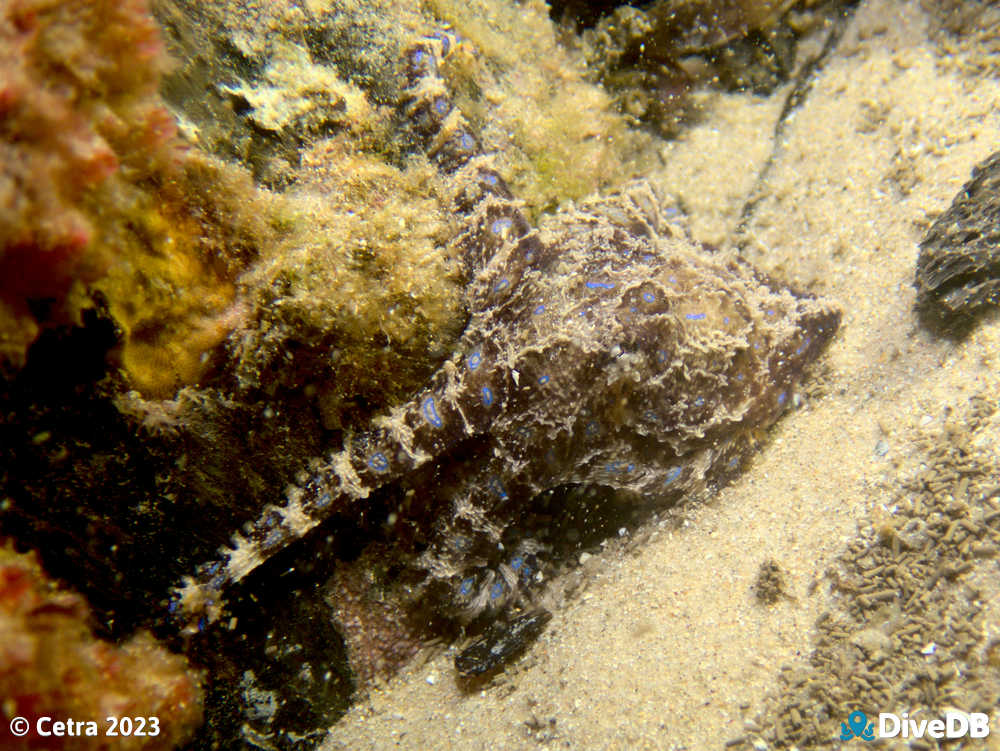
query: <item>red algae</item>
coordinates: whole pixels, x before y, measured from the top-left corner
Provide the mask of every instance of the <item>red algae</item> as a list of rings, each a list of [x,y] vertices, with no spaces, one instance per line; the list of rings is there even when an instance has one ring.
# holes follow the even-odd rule
[[[106,749],[151,750],[173,748],[188,739],[202,722],[200,678],[183,657],[170,653],[145,631],[136,634],[120,646],[95,638],[89,626],[90,610],[81,596],[60,588],[46,577],[33,554],[20,554],[0,544],[0,697],[0,715],[7,749]],[[54,723],[72,721],[83,724],[73,726],[74,735],[56,735]],[[130,718],[112,736],[110,718]],[[7,730],[23,726],[27,732],[18,739]],[[134,733],[142,717],[145,735]],[[87,734],[90,722],[97,723],[93,735]]]

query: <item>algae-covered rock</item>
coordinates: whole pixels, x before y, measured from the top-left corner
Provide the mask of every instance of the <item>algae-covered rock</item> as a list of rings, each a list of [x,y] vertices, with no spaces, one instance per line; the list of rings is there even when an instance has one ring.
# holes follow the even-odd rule
[[[917,304],[926,321],[933,326],[967,328],[974,316],[1000,302],[1000,152],[996,152],[974,167],[971,179],[956,195],[950,207],[936,219],[921,242],[916,271]]]
[[[182,656],[171,654],[148,633],[138,633],[119,646],[97,639],[91,632],[88,607],[79,595],[60,588],[48,579],[32,555],[16,553],[8,541],[0,540],[0,696],[0,714],[7,750],[72,748],[81,751],[104,749],[153,750],[174,748],[189,738],[201,723],[201,679]],[[53,720],[75,720],[83,723],[70,738],[39,734],[53,731],[51,724],[37,724],[45,716]],[[118,737],[109,737],[109,717],[126,718],[129,723],[143,722],[145,733],[119,732]],[[7,732],[17,723],[20,717],[26,732],[19,738]]]
[[[166,396],[205,373],[206,356],[223,338],[238,317],[233,281],[272,236],[267,201],[241,174],[181,146],[172,117],[163,106],[156,89],[166,63],[158,30],[144,2],[53,2],[49,0],[20,0],[6,4],[0,14],[0,94],[5,125],[0,143],[0,360],[15,368],[24,364],[27,348],[42,326],[80,322],[80,311],[93,306],[94,291],[102,293],[123,331],[122,362],[135,386],[152,396]]]

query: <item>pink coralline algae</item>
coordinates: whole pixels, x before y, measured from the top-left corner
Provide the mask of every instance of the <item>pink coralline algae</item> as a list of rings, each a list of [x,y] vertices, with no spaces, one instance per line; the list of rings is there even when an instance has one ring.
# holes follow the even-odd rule
[[[59,588],[44,575],[33,554],[20,554],[0,544],[0,732],[4,749],[108,749],[136,751],[174,748],[186,740],[201,723],[201,690],[199,677],[182,657],[169,653],[148,633],[140,632],[120,646],[95,638],[88,624],[90,612],[81,596]],[[74,735],[57,735],[52,723],[72,721],[83,724],[73,726]],[[18,739],[7,728],[17,729],[22,721],[27,732]],[[111,717],[121,719],[116,735],[110,735]],[[95,734],[87,734],[90,722],[96,723]],[[141,722],[144,735],[135,732]]]

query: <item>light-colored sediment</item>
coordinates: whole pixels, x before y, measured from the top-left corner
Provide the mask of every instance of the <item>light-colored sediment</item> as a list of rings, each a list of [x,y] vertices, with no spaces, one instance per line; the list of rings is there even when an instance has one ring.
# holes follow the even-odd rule
[[[872,525],[873,513],[922,458],[915,438],[975,394],[1000,394],[1000,320],[989,316],[961,345],[934,338],[918,327],[913,311],[916,246],[933,217],[944,210],[976,164],[1000,145],[1000,80],[958,76],[959,65],[941,66],[938,48],[927,38],[927,19],[918,4],[875,0],[862,5],[803,106],[791,117],[764,184],[754,184],[768,153],[779,101],[718,95],[704,120],[666,150],[663,174],[653,177],[690,212],[696,237],[712,244],[732,242],[744,199],[756,189],[763,196],[740,238],[750,261],[784,278],[841,301],[845,311],[842,329],[821,365],[816,392],[777,425],[767,446],[747,473],[705,505],[685,510],[681,528],[664,528],[630,553],[606,553],[586,563],[595,570],[582,594],[556,613],[547,630],[524,658],[486,688],[465,696],[455,685],[453,650],[439,654],[371,693],[332,729],[324,749],[530,749],[549,739],[551,749],[720,749],[727,739],[747,734],[744,722],[757,714],[782,665],[802,665],[810,653],[814,620],[832,603],[824,573],[847,542]],[[751,586],[764,560],[775,559],[786,572],[791,598],[767,608],[756,603]],[[883,457],[875,451],[880,440],[889,450]],[[1000,606],[986,608],[995,620]]]

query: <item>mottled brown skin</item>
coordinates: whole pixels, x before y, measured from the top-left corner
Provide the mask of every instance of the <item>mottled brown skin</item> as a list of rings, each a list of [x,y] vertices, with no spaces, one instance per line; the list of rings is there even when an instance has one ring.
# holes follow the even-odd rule
[[[749,447],[750,432],[770,425],[786,407],[806,365],[817,357],[838,328],[840,313],[833,305],[769,281],[740,259],[702,251],[660,212],[662,203],[647,183],[637,181],[618,194],[562,213],[545,232],[531,229],[499,175],[491,171],[488,158],[478,154],[461,118],[443,99],[434,57],[447,45],[439,38],[415,44],[411,61],[413,99],[405,109],[428,135],[428,150],[454,182],[456,209],[466,228],[453,240],[471,270],[470,319],[459,349],[410,403],[391,411],[328,457],[303,487],[290,488],[284,505],[268,507],[249,533],[237,535],[217,563],[203,567],[180,588],[176,605],[188,620],[219,617],[224,589],[331,515],[364,515],[370,493],[393,484],[409,485],[415,477],[447,478],[446,488],[419,486],[387,521],[405,542],[380,543],[336,573],[332,595],[355,667],[362,677],[393,670],[409,658],[419,630],[403,612],[428,592],[449,591],[454,611],[467,619],[507,605],[530,581],[537,547],[528,538],[514,551],[499,544],[505,529],[518,521],[540,491],[571,483],[595,484],[663,502],[710,488],[736,473]],[[369,596],[364,592],[374,560],[388,558],[410,574],[405,594]]]

